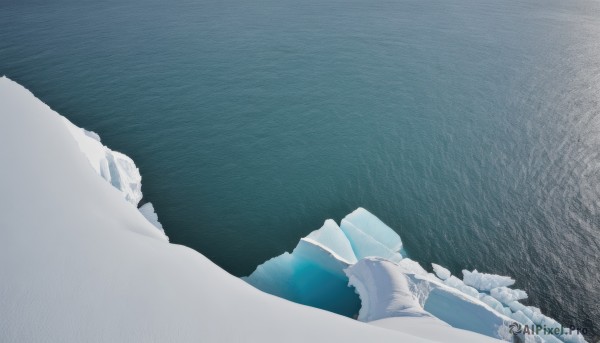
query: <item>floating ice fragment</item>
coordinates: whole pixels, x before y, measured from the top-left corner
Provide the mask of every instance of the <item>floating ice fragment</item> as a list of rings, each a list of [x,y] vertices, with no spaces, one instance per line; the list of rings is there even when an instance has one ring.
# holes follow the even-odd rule
[[[442,279],[440,280],[445,280],[449,278],[451,276],[451,272],[447,269],[437,264],[433,263],[432,264],[432,265],[434,272],[438,278]]]
[[[401,270],[406,273],[421,275],[425,276],[430,274],[419,264],[419,263],[409,258],[404,258],[400,261],[396,263]]]
[[[522,324],[528,325],[532,325],[534,323],[521,311],[516,311],[518,312],[511,313],[510,316],[512,318],[518,322]]]
[[[494,288],[490,290],[490,295],[496,299],[504,304],[509,305],[511,302],[526,299],[528,296],[526,292],[522,290],[518,289],[511,289],[505,286],[501,287]]]
[[[463,270],[463,280],[465,284],[473,287],[481,291],[489,291],[494,288],[505,286],[511,286],[516,282],[511,278],[506,276],[502,276],[493,274],[481,273],[476,270],[470,272],[467,270]]]
[[[501,302],[500,302],[494,298],[486,294],[482,293],[479,294],[479,299],[486,304],[500,313],[505,313],[504,311],[504,307]]]

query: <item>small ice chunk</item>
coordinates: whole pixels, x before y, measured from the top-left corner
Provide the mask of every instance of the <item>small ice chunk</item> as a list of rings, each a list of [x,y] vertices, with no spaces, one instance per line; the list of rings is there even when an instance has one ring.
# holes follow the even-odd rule
[[[444,280],[448,279],[451,275],[451,272],[447,269],[437,264],[433,263],[432,264],[432,265],[434,272],[439,279]]]
[[[512,301],[512,302],[505,304],[508,305],[510,309],[514,312],[521,310],[522,311],[527,308],[526,306],[517,301]]]
[[[514,301],[525,299],[529,296],[527,294],[525,291],[518,289],[511,289],[507,287],[498,287],[490,290],[490,295],[499,301],[507,305]]]
[[[502,276],[493,274],[481,273],[476,270],[470,272],[467,270],[463,270],[463,279],[464,283],[477,289],[481,291],[489,291],[494,288],[505,286],[511,286],[516,282],[511,278],[506,276]]]
[[[404,273],[414,274],[419,275],[428,275],[429,273],[417,262],[409,258],[404,258],[400,261],[396,263]]]
[[[512,313],[511,309],[508,307],[503,307],[502,311],[499,313],[502,313],[507,316],[510,316]]]

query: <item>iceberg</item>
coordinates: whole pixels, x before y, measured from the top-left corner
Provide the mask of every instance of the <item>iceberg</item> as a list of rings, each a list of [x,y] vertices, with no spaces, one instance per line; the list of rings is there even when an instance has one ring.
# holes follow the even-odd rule
[[[399,267],[388,260],[372,257],[362,259],[357,263],[346,269],[345,272],[348,276],[349,284],[353,286],[358,294],[362,303],[357,320],[368,322],[391,317],[419,317],[426,316],[431,317],[431,315],[425,311],[419,302],[418,295],[409,288],[414,287],[414,285],[406,274],[402,272],[396,273],[389,270],[390,268],[395,270]]]
[[[399,252],[403,244],[398,235],[367,210],[359,208],[344,218],[339,226],[331,219],[326,220],[321,228],[310,233],[306,237],[301,239],[295,249],[290,253],[285,253],[270,260],[257,267],[253,273],[242,279],[261,290],[302,304],[316,307],[351,317],[356,316],[361,303],[354,291],[347,286],[348,280],[343,270],[365,256],[382,256],[395,261],[403,260]]]

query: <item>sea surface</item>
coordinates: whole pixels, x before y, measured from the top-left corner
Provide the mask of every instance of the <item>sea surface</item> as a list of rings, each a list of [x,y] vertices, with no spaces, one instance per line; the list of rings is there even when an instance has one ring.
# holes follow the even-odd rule
[[[512,276],[530,296],[528,302],[564,324],[585,327],[599,335],[600,321],[600,2],[583,0],[254,0],[93,0],[0,0],[0,72],[17,81],[77,125],[101,134],[103,143],[134,158],[142,173],[145,201],[152,201],[171,241],[194,248],[236,276],[249,275],[259,263],[294,248],[299,238],[320,227],[326,218],[338,220],[358,206],[367,208],[400,233],[409,255],[429,268],[430,261],[442,264],[459,276],[463,268]]]

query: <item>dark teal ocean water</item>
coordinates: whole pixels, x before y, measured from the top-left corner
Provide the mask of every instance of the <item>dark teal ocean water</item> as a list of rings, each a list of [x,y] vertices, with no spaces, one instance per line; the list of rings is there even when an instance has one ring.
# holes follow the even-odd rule
[[[300,237],[319,227],[326,218],[339,219],[359,205],[367,208],[399,232],[410,255],[422,263],[437,262],[457,273],[463,268],[508,275],[530,294],[529,302],[561,322],[597,330],[600,320],[600,9],[599,1],[475,0],[212,0],[106,0],[1,0],[0,5],[0,72],[28,87],[37,96],[78,125],[99,133],[105,144],[132,157],[141,169],[145,199],[153,202],[171,240],[196,249],[235,275],[246,275],[266,259],[292,249]]]

